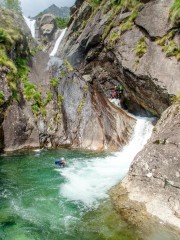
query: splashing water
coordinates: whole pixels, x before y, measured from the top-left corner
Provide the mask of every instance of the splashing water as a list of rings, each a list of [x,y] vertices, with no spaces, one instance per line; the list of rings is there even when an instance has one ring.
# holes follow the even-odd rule
[[[147,140],[150,136],[152,131],[153,125],[152,127],[151,119],[138,117],[137,121],[132,138],[128,145],[123,148],[121,152],[118,152],[104,158],[93,158],[83,163],[78,159],[74,159],[74,161],[69,164],[68,168],[62,169],[55,169],[66,179],[65,183],[61,185],[60,190],[60,194],[69,199],[75,201],[80,201],[86,207],[97,207],[99,200],[107,197],[107,191],[125,176],[133,159],[138,152],[142,149]]]
[[[50,52],[50,56],[55,56],[57,52],[59,46],[65,34],[66,30],[66,28],[62,30],[58,39],[57,39],[53,49],[51,53]]]
[[[23,16],[27,25],[29,28],[31,32],[33,38],[35,38],[35,26],[36,20],[31,19],[26,17],[27,16]]]

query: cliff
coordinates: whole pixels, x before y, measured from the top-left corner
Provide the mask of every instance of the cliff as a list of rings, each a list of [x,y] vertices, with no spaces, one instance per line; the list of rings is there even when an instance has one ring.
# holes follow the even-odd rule
[[[12,151],[26,148],[49,147],[72,147],[96,150],[113,150],[118,149],[127,143],[133,131],[133,127],[135,120],[124,111],[119,109],[107,101],[107,99],[85,80],[79,72],[75,71],[67,60],[64,65],[61,60],[55,57],[51,59],[47,53],[39,51],[39,47],[28,34],[27,28],[21,16],[17,16],[13,13],[2,10],[1,17],[6,24],[2,28],[2,37],[1,46],[4,55],[1,55],[1,67],[0,71],[1,83],[1,94],[0,109],[1,113],[0,130],[0,134],[1,150],[8,151]],[[15,18],[20,18],[17,30]]]
[[[180,207],[179,198],[179,174],[180,162],[179,149],[180,131],[179,126],[180,108],[179,101],[171,107],[172,99],[177,95],[180,88],[180,83],[179,79],[180,71],[180,52],[179,48],[180,44],[179,27],[179,15],[172,17],[172,0],[136,1],[89,1],[77,0],[73,8],[68,30],[65,37],[63,47],[59,49],[59,55],[67,59],[74,67],[80,71],[84,79],[88,80],[90,84],[107,97],[109,96],[113,85],[120,84],[124,86],[125,92],[122,101],[122,106],[131,112],[139,114],[151,114],[160,118],[157,124],[154,128],[153,134],[150,140],[143,150],[138,154],[133,162],[128,175],[124,180],[122,184],[118,186],[113,190],[112,197],[113,203],[116,209],[130,222],[143,228],[147,229],[148,223],[146,220],[152,216],[156,216],[157,223],[161,221],[165,224],[170,224],[175,228],[180,227],[179,212]]]
[[[92,1],[76,1],[76,5],[81,4],[80,8],[74,8],[72,16],[69,23],[69,27],[64,42],[63,49],[59,49],[60,56],[66,57],[71,64],[82,70],[82,72],[108,96],[109,90],[113,84],[123,84],[125,91],[124,105],[132,112],[139,112],[144,110],[150,112],[154,115],[160,116],[163,111],[171,104],[171,97],[176,94],[180,88],[179,73],[180,64],[179,63],[179,49],[178,51],[179,38],[178,27],[174,26],[169,19],[169,11],[173,1],[169,0],[162,1],[157,0],[155,1],[145,1],[148,3],[143,3],[143,1],[123,1],[119,2],[107,1],[100,1],[96,4]],[[161,16],[159,16],[158,12],[161,12]]]

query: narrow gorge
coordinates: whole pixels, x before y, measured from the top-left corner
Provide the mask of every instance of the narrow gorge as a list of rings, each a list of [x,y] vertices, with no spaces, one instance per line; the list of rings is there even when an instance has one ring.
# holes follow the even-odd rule
[[[49,13],[41,14],[34,20],[5,8],[0,8],[0,158],[2,177],[2,189],[0,201],[3,207],[0,216],[0,239],[16,239],[81,239],[86,240],[95,239],[100,240],[107,239],[178,240],[180,236],[180,61],[180,9],[179,0],[76,0],[70,12],[70,19],[65,29],[58,28],[56,17]],[[63,154],[67,160],[67,168],[61,169],[54,167],[54,161]],[[113,100],[114,86],[123,86],[123,95]],[[51,185],[48,191],[38,175]],[[22,175],[22,179],[15,176],[13,169]],[[27,178],[32,186],[26,189]],[[29,195],[28,191],[32,191],[35,202]],[[23,223],[30,231],[23,230]],[[14,192],[12,181],[16,180]],[[28,163],[32,172],[28,172]],[[102,227],[97,221],[103,221]],[[54,182],[56,191],[52,190]],[[37,183],[40,189],[35,190]],[[59,224],[62,230],[57,230]],[[10,185],[6,184],[6,177]],[[38,233],[42,227],[42,234]]]

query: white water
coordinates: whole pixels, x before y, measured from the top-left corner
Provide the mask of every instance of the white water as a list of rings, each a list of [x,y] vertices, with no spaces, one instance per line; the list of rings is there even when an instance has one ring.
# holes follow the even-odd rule
[[[151,119],[138,117],[137,121],[132,138],[128,145],[124,147],[122,151],[113,154],[107,157],[102,158],[93,158],[87,161],[83,161],[83,159],[75,159],[67,168],[61,169],[55,169],[66,179],[65,183],[61,185],[60,190],[60,194],[71,201],[79,201],[86,207],[97,207],[99,200],[107,197],[107,191],[113,186],[121,180],[127,173],[130,165],[135,156],[143,147],[147,141],[151,134],[153,126],[152,127]]]
[[[57,39],[53,49],[51,53],[50,52],[50,56],[55,56],[57,52],[59,45],[63,38],[65,34],[66,30],[66,28],[62,30],[58,39]]]
[[[25,21],[29,28],[31,32],[33,38],[35,38],[35,26],[36,20],[31,20],[33,19],[28,18],[25,16],[23,16],[25,20]]]

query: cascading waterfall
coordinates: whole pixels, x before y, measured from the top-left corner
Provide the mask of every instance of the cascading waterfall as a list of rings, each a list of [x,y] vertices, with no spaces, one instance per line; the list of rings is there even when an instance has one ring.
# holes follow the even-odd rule
[[[29,28],[31,32],[33,38],[35,38],[35,26],[36,20],[31,19],[26,17],[27,16],[23,16],[27,25]]]
[[[60,173],[66,179],[66,183],[62,184],[60,190],[62,195],[70,200],[75,201],[80,201],[86,207],[98,206],[98,202],[99,200],[107,197],[107,191],[119,181],[127,174],[129,167],[132,161],[135,156],[143,147],[147,141],[151,134],[153,126],[152,123],[152,119],[148,118],[137,117],[137,121],[131,141],[119,152],[115,153],[110,156],[103,158],[93,158],[87,162],[82,164],[82,161],[74,161],[68,168],[62,169],[57,169]]]
[[[55,56],[57,52],[59,46],[65,34],[66,30],[66,28],[62,30],[60,34],[60,35],[56,41],[53,49],[51,53],[50,52],[50,56]]]

